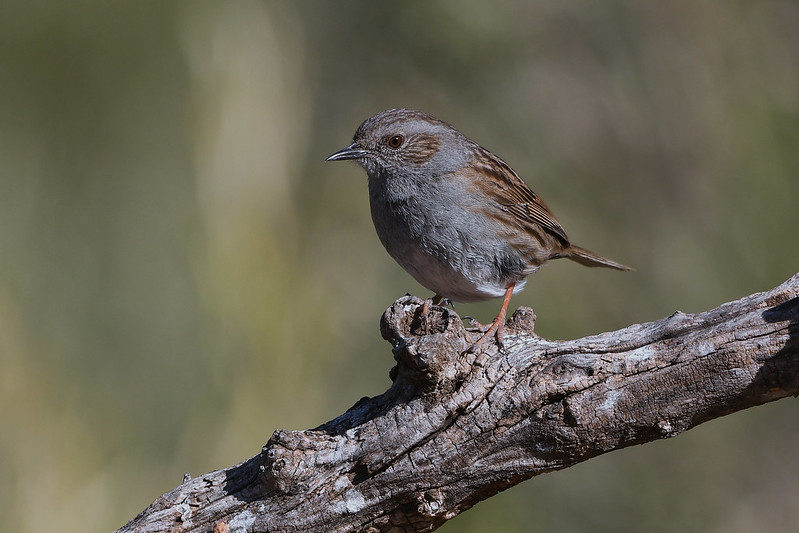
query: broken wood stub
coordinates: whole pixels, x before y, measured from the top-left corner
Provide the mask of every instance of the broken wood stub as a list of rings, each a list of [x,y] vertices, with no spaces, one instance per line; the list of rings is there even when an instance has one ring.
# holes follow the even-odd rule
[[[231,529],[246,522],[248,531],[430,531],[490,495],[535,475],[567,467],[615,449],[676,435],[698,424],[741,409],[799,393],[799,274],[780,286],[693,316],[679,312],[658,321],[571,341],[551,341],[532,334],[533,311],[522,307],[509,322],[502,351],[489,341],[472,352],[468,350],[478,335],[467,330],[454,310],[432,305],[424,321],[420,320],[422,300],[409,296],[399,299],[383,314],[381,333],[391,344],[396,362],[389,390],[375,398],[362,398],[343,415],[310,431],[276,431],[261,453],[239,465],[191,480],[158,500],[121,531],[167,531],[157,527],[181,525],[179,531],[209,531],[222,519]]]

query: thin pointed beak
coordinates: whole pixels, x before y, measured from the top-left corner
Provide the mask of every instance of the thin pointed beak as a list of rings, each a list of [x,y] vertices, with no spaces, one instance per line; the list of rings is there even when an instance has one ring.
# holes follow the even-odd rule
[[[363,158],[368,152],[360,147],[357,143],[352,143],[351,145],[334,153],[325,160],[328,161],[355,160]]]

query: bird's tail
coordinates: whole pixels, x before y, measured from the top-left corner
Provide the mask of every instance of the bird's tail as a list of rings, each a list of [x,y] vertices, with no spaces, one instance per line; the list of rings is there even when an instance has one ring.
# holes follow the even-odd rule
[[[633,269],[604,257],[598,255],[590,251],[577,246],[571,245],[566,252],[564,256],[583,265],[591,267],[604,267],[611,268],[623,271],[631,271]]]

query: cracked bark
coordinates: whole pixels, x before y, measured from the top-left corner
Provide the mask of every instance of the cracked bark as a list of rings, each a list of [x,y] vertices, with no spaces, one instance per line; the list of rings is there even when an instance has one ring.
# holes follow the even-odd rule
[[[343,415],[313,430],[275,432],[259,454],[235,466],[188,480],[156,501],[117,532],[300,531],[430,531],[482,500],[535,475],[567,467],[612,450],[677,435],[701,423],[752,406],[799,394],[799,273],[780,286],[693,316],[680,312],[657,321],[571,341],[549,341],[533,334],[535,317],[529,308],[519,308],[509,322],[503,353],[488,343],[477,353],[463,353],[474,338],[453,311],[434,305],[424,334],[419,321],[420,299],[408,296],[395,301],[381,320],[381,333],[392,345],[397,365],[391,370],[392,386],[381,396],[361,399]]]

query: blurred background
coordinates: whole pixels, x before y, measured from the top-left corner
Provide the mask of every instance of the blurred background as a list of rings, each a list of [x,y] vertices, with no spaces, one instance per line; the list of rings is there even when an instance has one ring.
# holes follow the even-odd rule
[[[675,311],[697,312],[779,284],[799,270],[799,3],[791,1],[607,2],[435,1],[431,2],[41,2],[5,1],[0,7],[0,531],[108,531],[119,527],[190,473],[197,476],[254,456],[276,428],[310,429],[342,413],[361,397],[380,394],[390,386],[391,349],[379,336],[378,321],[384,309],[405,292],[428,296],[382,249],[371,224],[364,172],[353,164],[325,164],[325,156],[347,145],[361,120],[388,107],[413,107],[441,117],[505,159],[545,199],[575,242],[638,269],[629,274],[585,268],[566,261],[547,265],[511,303],[535,308],[539,335],[569,339],[663,317]],[[441,528],[444,532],[799,531],[799,405],[791,398],[713,421],[676,438],[608,454],[567,470],[535,478],[476,506]],[[456,307],[485,321],[496,315],[500,301]]]

